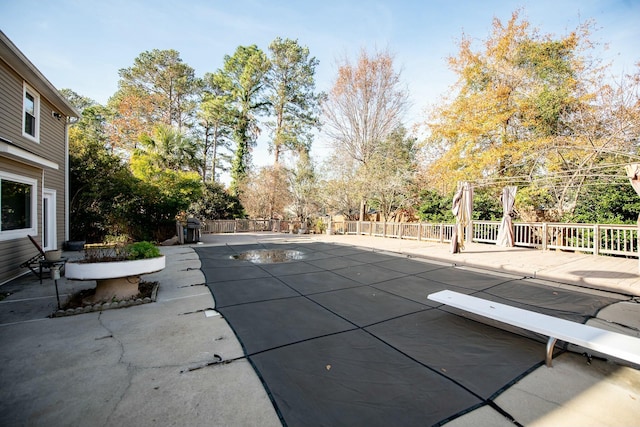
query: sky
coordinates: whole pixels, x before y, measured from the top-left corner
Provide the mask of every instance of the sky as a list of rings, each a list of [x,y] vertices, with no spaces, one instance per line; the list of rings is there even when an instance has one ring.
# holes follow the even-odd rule
[[[506,23],[515,9],[542,33],[564,36],[586,21],[594,20],[596,30],[590,38],[598,44],[599,58],[612,62],[613,73],[631,72],[640,58],[640,0],[383,0],[262,1],[256,0],[101,0],[0,0],[0,28],[58,90],[67,87],[104,105],[117,89],[120,69],[131,67],[139,53],[156,49],[175,49],[199,77],[222,67],[225,55],[232,55],[238,46],[254,44],[265,51],[276,37],[297,39],[319,62],[316,72],[316,88],[321,91],[329,92],[336,72],[338,59],[347,57],[354,62],[362,48],[368,51],[387,50],[394,55],[394,63],[410,95],[411,106],[406,119],[408,125],[420,122],[426,108],[448,92],[456,77],[447,67],[447,57],[456,55],[462,35],[479,43],[489,38],[494,17]],[[261,166],[271,162],[265,141],[259,141],[253,157],[256,165]],[[315,143],[312,154],[321,156],[327,145]]]

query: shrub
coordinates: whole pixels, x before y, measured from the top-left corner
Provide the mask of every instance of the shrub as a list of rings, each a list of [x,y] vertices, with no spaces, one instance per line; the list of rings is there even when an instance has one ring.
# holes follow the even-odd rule
[[[126,247],[127,258],[130,260],[144,259],[153,258],[161,256],[159,249],[153,244],[146,241],[142,241],[131,244]]]
[[[324,234],[326,231],[327,225],[323,219],[324,218],[317,218],[313,223],[313,227],[314,233],[319,234]]]

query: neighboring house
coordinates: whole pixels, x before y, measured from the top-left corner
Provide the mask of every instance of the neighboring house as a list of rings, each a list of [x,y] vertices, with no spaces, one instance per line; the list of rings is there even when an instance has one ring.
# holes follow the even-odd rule
[[[0,266],[0,285],[28,271],[19,269],[20,264],[38,253],[27,236],[34,236],[45,250],[59,248],[68,237],[68,141],[67,136],[69,119],[80,115],[72,106],[10,40],[0,30]]]

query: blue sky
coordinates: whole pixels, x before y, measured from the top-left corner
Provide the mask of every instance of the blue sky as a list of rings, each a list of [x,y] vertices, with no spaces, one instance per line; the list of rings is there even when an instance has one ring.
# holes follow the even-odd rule
[[[609,50],[601,54],[603,59],[613,61],[615,72],[632,71],[634,64],[640,60],[640,0],[487,0],[419,0],[361,1],[339,0],[310,1],[206,0],[175,1],[155,0],[0,0],[0,28],[57,88],[68,88],[104,104],[117,89],[118,69],[130,67],[141,52],[154,49],[174,49],[180,52],[182,60],[195,69],[198,77],[222,67],[224,55],[232,55],[238,45],[255,44],[265,50],[275,37],[298,39],[320,62],[317,72],[317,89],[329,91],[336,68],[336,57],[354,58],[361,48],[387,49],[395,55],[395,62],[411,95],[412,108],[407,119],[410,124],[419,121],[423,109],[444,94],[456,78],[446,66],[446,57],[457,54],[457,43],[463,34],[479,41],[488,38],[494,16],[506,23],[515,9],[522,9],[522,16],[542,32],[561,36],[589,19],[595,20],[598,30],[591,36],[594,41],[609,44]],[[255,158],[259,165],[267,149],[259,144]]]

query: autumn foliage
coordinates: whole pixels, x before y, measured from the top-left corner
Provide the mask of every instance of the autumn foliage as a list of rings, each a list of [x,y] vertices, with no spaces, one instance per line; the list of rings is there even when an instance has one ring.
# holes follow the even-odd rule
[[[575,210],[580,196],[590,186],[624,181],[623,164],[637,158],[637,136],[640,124],[637,77],[627,76],[613,82],[606,74],[607,68],[591,55],[593,45],[589,38],[592,23],[587,23],[565,36],[559,38],[540,34],[515,12],[507,23],[494,19],[492,34],[480,49],[475,49],[471,38],[462,38],[458,55],[449,59],[449,66],[459,76],[452,96],[433,109],[427,123],[429,134],[426,147],[432,162],[426,166],[425,178],[432,187],[452,189],[458,181],[471,181],[478,187],[512,185],[525,188],[534,185],[548,195],[550,201],[545,208],[555,210],[559,218]]]

